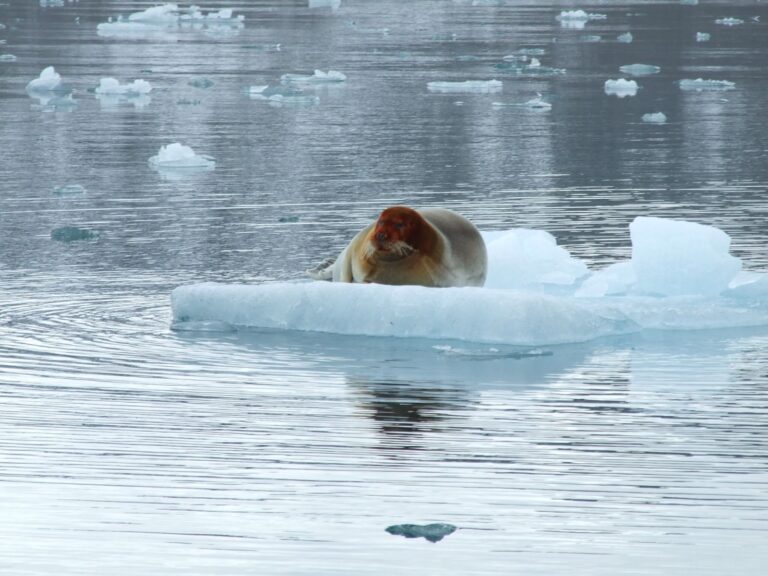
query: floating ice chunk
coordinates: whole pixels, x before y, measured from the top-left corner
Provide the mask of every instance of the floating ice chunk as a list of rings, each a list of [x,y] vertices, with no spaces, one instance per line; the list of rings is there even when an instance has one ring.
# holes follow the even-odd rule
[[[517,54],[528,56],[542,56],[546,54],[546,50],[543,48],[522,48],[517,50]]]
[[[518,56],[514,55],[508,55],[503,58],[502,62],[496,64],[495,68],[506,73],[512,73],[520,75],[547,76],[552,76],[564,74],[567,70],[543,66],[537,58],[530,58],[525,55]]]
[[[167,3],[162,5],[151,7],[143,11],[133,13],[125,17],[121,17],[117,20],[99,24],[96,31],[100,36],[113,37],[141,38],[149,36],[154,37],[161,37],[168,36],[168,40],[175,40],[174,35],[169,33],[183,28],[208,29],[212,27],[219,28],[223,26],[238,28],[243,26],[244,15],[233,16],[232,9],[227,8],[205,14],[198,7],[193,5],[186,9],[182,9],[175,3]]]
[[[86,189],[82,185],[76,184],[71,184],[69,185],[58,186],[53,189],[54,194],[61,196],[68,196],[83,195],[86,193]]]
[[[642,119],[643,122],[650,123],[661,124],[666,123],[667,119],[666,115],[662,112],[657,112],[655,113],[649,113],[643,114]]]
[[[634,80],[619,79],[615,80],[606,80],[604,84],[604,90],[607,95],[614,95],[620,98],[623,98],[629,96],[633,96],[637,93],[638,87],[637,83]]]
[[[215,167],[215,161],[210,157],[196,154],[191,147],[183,145],[177,142],[161,147],[157,155],[150,158],[149,162],[154,168],[173,169],[204,168],[209,169]]]
[[[264,86],[253,86],[249,88],[249,95],[251,99],[268,101],[270,105],[276,106],[293,105],[314,105],[319,103],[319,98],[315,95],[306,93],[302,90],[289,83],[272,86],[268,85]]]
[[[730,81],[722,80],[715,80],[698,78],[694,80],[690,79],[684,79],[679,81],[679,86],[682,90],[691,91],[727,91],[735,88],[735,83]]]
[[[603,20],[607,18],[606,14],[588,13],[583,10],[579,9],[575,10],[562,11],[556,18],[561,24],[561,26],[569,28],[581,29],[585,27],[586,23],[593,20]]]
[[[637,278],[635,289],[639,292],[657,295],[697,295],[714,296],[726,290],[731,281],[741,269],[741,259],[729,255],[730,237],[720,229],[696,223],[649,217],[637,217],[629,227],[632,241],[632,265]]]
[[[17,61],[18,58],[15,55],[7,53],[5,54],[0,54],[0,61],[5,62],[12,62]]]
[[[628,65],[624,65],[620,66],[619,70],[624,73],[634,76],[643,76],[656,74],[660,72],[661,68],[658,66],[646,64],[632,64]]]
[[[632,43],[633,41],[633,36],[631,32],[627,32],[622,34],[617,37],[617,41],[621,43]]]
[[[600,42],[603,38],[599,35],[585,35],[580,37],[580,40],[584,42],[593,43]]]
[[[346,75],[338,71],[330,70],[327,73],[320,70],[315,70],[312,75],[292,74],[283,74],[280,79],[282,83],[307,84],[338,83],[346,81]]]
[[[64,226],[52,230],[50,235],[52,240],[63,242],[68,242],[88,240],[94,239],[98,237],[98,233],[92,230],[79,228],[74,226]]]
[[[702,32],[697,32],[696,35],[696,41],[699,42],[706,42],[710,41],[711,37],[711,34]]]
[[[140,79],[135,80],[131,83],[121,85],[117,79],[111,78],[102,78],[99,85],[95,90],[96,95],[116,95],[128,97],[144,95],[148,94],[152,89],[150,83],[144,80]]]
[[[502,81],[493,79],[485,81],[476,81],[470,80],[461,82],[441,81],[429,82],[427,85],[428,90],[433,92],[450,93],[464,92],[483,93],[496,93],[501,91],[503,86]]]
[[[554,237],[546,231],[538,230],[518,229],[502,233],[484,233],[488,254],[488,271],[485,287],[509,289],[532,288],[545,291],[574,285],[578,280],[588,274],[588,268],[582,261],[572,258],[568,251],[557,245]]]
[[[254,86],[250,86],[248,91],[250,95],[262,95],[267,88],[269,88],[269,85],[252,85]]]
[[[727,26],[735,26],[739,25],[744,24],[744,20],[738,18],[730,17],[715,20],[716,24]]]
[[[534,109],[550,110],[552,108],[552,104],[549,102],[544,100],[541,94],[537,94],[537,96],[523,103],[523,106]]]
[[[699,1],[700,0],[680,0],[680,4],[683,5],[698,5]]]
[[[54,66],[49,66],[42,71],[39,77],[29,82],[26,87],[27,92],[32,93],[59,91],[62,87],[61,77],[55,70]]]

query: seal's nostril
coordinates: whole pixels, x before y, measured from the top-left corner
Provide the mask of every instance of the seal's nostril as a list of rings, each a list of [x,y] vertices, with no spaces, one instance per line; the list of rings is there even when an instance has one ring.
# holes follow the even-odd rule
[[[379,241],[384,241],[386,237],[385,233],[383,232],[378,232],[376,235],[376,239]]]

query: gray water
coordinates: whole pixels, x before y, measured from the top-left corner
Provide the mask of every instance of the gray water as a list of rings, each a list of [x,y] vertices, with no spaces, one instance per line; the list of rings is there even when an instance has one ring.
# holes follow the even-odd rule
[[[0,4],[0,53],[18,56],[0,63],[0,566],[3,575],[94,574],[545,574],[604,575],[765,574],[768,567],[768,330],[651,333],[536,351],[458,343],[278,332],[177,333],[170,330],[170,292],[176,286],[206,280],[249,283],[298,279],[388,204],[441,205],[463,212],[482,229],[542,228],[595,269],[629,256],[628,224],[638,215],[664,216],[715,225],[728,233],[747,270],[767,270],[768,102],[768,5],[761,2],[600,2],[587,5],[513,1],[345,0],[337,11],[296,1],[206,2],[203,10],[231,7],[246,17],[243,28],[182,29],[138,38],[99,37],[96,25],[153,4],[80,0],[53,7],[13,0]],[[248,86],[277,83],[283,73],[311,73],[314,69],[342,71],[347,82],[316,89],[318,104],[275,106],[247,95]],[[175,176],[153,170],[146,160],[176,140],[216,159],[215,170]],[[73,90],[77,106],[51,106],[27,95],[25,85],[51,64]],[[142,77],[154,86],[147,102],[105,101],[91,93],[102,77],[128,82]],[[603,83],[632,62],[659,65],[660,74],[640,78],[638,95],[621,99],[603,93]],[[542,66],[566,69],[565,75],[513,74],[495,68],[505,54],[543,47]],[[407,540],[384,531],[391,524],[447,522],[460,528],[442,541]],[[502,79],[500,94],[439,94],[427,92],[427,81]],[[700,77],[734,81],[728,92],[683,92],[676,81]],[[562,27],[554,18],[563,8],[607,14],[579,30]],[[55,242],[50,233],[67,225],[97,232],[91,240]],[[551,111],[496,105],[526,102],[540,92]],[[669,117],[664,125],[642,123],[641,115],[661,110]],[[55,188],[76,184],[86,193],[57,195]],[[716,25],[722,17],[741,17],[741,26]],[[696,43],[696,32],[711,32],[711,42]],[[203,77],[214,83],[206,89],[188,84]],[[629,45],[615,39],[628,30],[635,36]]]

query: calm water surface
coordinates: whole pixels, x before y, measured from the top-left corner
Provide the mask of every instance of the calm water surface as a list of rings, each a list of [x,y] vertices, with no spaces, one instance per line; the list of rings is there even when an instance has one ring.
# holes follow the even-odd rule
[[[97,35],[97,25],[153,3],[85,0],[45,7],[31,1],[0,2],[0,53],[18,57],[0,65],[0,572],[10,575],[89,574],[512,574],[759,575],[768,568],[768,330],[658,333],[531,351],[458,343],[271,332],[175,333],[169,329],[171,289],[197,281],[254,282],[297,279],[388,204],[445,205],[466,214],[483,229],[542,228],[595,269],[630,255],[628,224],[638,215],[665,216],[716,225],[732,235],[734,251],[752,271],[768,269],[768,136],[762,119],[768,117],[768,6],[763,2],[596,2],[586,5],[553,2],[413,0],[346,1],[336,10],[289,1],[206,2],[203,10],[231,7],[246,17],[243,27],[182,28],[130,37]],[[248,86],[278,83],[282,73],[312,73],[314,69],[342,71],[347,82],[312,90],[317,104],[276,106],[248,96]],[[161,146],[178,141],[216,159],[216,170],[180,175],[154,171],[146,162]],[[72,90],[76,106],[54,106],[27,95],[25,85],[52,64]],[[148,80],[154,89],[144,101],[100,100],[92,91],[103,77]],[[639,79],[636,97],[606,96],[602,84],[632,62],[659,65],[661,73]],[[449,521],[461,529],[437,544],[388,535],[387,525]],[[505,72],[495,65],[520,48],[542,48],[541,66],[566,70],[562,75]],[[505,82],[498,94],[429,93],[427,81],[494,79]],[[578,30],[555,21],[560,9],[576,7],[608,15]],[[733,81],[728,92],[683,92],[676,81],[700,77]],[[50,232],[65,225],[94,230],[98,239],[70,242],[52,241]],[[553,105],[549,112],[517,106],[539,94]],[[663,111],[667,124],[644,124],[642,114]],[[84,194],[55,194],[57,186],[83,185]],[[714,23],[725,16],[745,20],[732,28]],[[696,32],[710,32],[710,42],[696,42]],[[213,82],[207,89],[189,84],[202,78]],[[629,30],[633,43],[616,41]]]

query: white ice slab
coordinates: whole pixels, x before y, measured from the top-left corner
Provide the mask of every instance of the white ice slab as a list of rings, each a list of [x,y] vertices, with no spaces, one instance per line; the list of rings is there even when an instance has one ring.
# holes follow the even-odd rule
[[[638,85],[634,80],[627,80],[622,78],[614,80],[610,79],[605,81],[604,86],[604,90],[607,95],[614,95],[620,98],[637,95]]]

